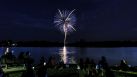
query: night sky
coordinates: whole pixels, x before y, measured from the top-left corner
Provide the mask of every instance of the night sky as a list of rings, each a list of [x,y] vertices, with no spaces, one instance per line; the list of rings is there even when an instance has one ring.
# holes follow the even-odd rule
[[[137,0],[42,0],[15,0],[1,0],[0,3],[0,40],[40,40],[59,41],[63,41],[64,35],[56,28],[54,23],[53,22],[55,14],[59,11],[56,9],[67,10],[71,10],[76,9],[75,14],[77,18],[76,26],[75,27],[77,31],[72,33],[71,32],[69,36],[68,34],[68,41],[76,41],[80,39],[83,39],[87,41],[111,41],[132,40],[137,40]]]

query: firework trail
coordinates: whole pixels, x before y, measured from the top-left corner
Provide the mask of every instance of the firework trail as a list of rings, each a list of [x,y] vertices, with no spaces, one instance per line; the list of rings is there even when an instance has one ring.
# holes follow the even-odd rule
[[[58,9],[58,13],[56,15],[54,19],[54,23],[56,24],[57,28],[58,28],[63,32],[65,36],[64,37],[64,46],[65,46],[67,35],[68,33],[74,31],[72,30],[76,31],[74,27],[73,26],[75,25],[76,19],[73,13],[75,10],[75,9],[71,11],[66,11],[68,10],[62,11]]]

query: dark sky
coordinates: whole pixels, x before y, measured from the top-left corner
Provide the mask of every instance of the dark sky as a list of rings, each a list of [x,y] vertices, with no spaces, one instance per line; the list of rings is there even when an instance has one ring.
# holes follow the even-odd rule
[[[71,10],[76,9],[75,14],[77,18],[76,26],[75,27],[77,31],[69,34],[67,40],[71,41],[75,41],[80,39],[84,39],[87,41],[107,41],[128,40],[137,40],[137,0],[42,0],[15,0],[1,0],[0,3],[0,40],[45,40],[58,41],[62,41],[64,36],[55,26],[53,22],[55,14],[56,14],[58,10],[56,9],[67,10]]]

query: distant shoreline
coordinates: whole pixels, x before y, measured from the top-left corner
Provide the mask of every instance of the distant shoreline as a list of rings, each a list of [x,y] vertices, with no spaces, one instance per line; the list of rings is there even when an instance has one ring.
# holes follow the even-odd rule
[[[76,41],[78,42],[70,43],[66,43],[66,46],[69,47],[137,47],[137,41],[109,41],[95,42],[90,42],[80,41]],[[62,47],[65,45],[61,42],[56,42],[42,41],[1,41],[0,43],[0,47]]]

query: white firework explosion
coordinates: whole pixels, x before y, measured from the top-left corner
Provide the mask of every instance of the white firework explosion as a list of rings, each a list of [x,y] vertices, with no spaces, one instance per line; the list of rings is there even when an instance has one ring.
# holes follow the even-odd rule
[[[75,9],[71,11],[67,11],[67,10],[62,11],[58,9],[58,13],[55,15],[54,22],[55,23],[57,28],[58,28],[65,34],[64,41],[64,46],[65,44],[67,34],[73,31],[76,31],[74,27],[73,26],[75,25],[76,19],[75,15],[72,13],[76,10]]]

